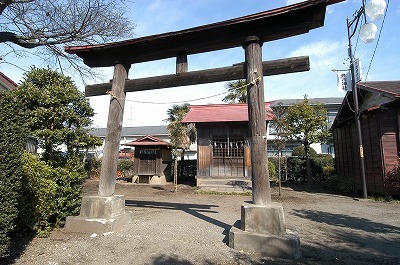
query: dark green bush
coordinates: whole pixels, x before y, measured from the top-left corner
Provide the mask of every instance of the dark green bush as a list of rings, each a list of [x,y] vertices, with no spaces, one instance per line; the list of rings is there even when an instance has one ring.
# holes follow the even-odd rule
[[[32,231],[39,236],[46,236],[55,228],[63,226],[67,216],[78,214],[81,201],[80,194],[81,188],[80,186],[86,178],[84,169],[78,158],[74,159],[68,159],[65,167],[52,167],[45,162],[40,160],[36,155],[26,153],[23,155],[22,194],[20,204],[18,223],[21,229]]]
[[[88,173],[89,172],[93,170],[100,169],[101,167],[101,158],[91,157],[90,157],[86,160],[85,165],[85,169]]]
[[[355,185],[354,180],[352,177],[340,176],[336,175],[332,175],[328,177],[322,182],[324,186],[328,189],[332,190],[346,193],[354,191],[354,187]]]
[[[335,172],[334,163],[334,159],[331,155],[327,154],[317,154],[315,150],[311,148],[310,151],[311,168],[312,172],[313,180],[319,182],[324,180]],[[293,156],[288,158],[288,162],[287,163],[289,176],[294,180],[305,180],[306,176],[306,162],[304,150],[304,146],[299,146],[293,149]]]
[[[385,179],[384,183],[385,195],[389,195],[396,194],[400,191],[400,165],[397,165],[393,167],[393,169],[386,173]]]
[[[18,224],[21,229],[27,229],[31,231],[35,231],[40,237],[50,232],[52,227],[49,221],[54,211],[57,192],[57,185],[53,179],[53,169],[45,162],[40,160],[36,155],[25,153],[22,160],[23,166],[21,199],[19,205],[19,220]]]
[[[268,161],[274,164],[275,169],[276,173],[276,181],[278,181],[279,175],[279,170],[278,157],[268,157]],[[282,157],[280,158],[281,166],[281,178],[284,179],[285,174],[286,176],[287,157]]]
[[[117,165],[117,170],[124,172],[124,171],[128,171],[133,169],[134,162],[132,160],[128,159],[119,159]]]
[[[51,223],[54,223],[54,227],[60,227],[64,225],[67,216],[78,215],[80,211],[81,199],[81,195],[82,185],[84,181],[89,177],[78,157],[73,157],[68,159],[67,164],[63,167],[53,168],[54,172],[53,179],[57,185],[57,196],[56,205],[55,211],[51,219]]]
[[[133,171],[134,163],[132,160],[128,159],[119,159],[117,165],[117,170],[122,172],[124,178],[129,178],[129,179],[133,177]]]
[[[88,172],[89,178],[94,179],[96,179],[100,177],[101,166],[101,162],[102,162],[101,158],[90,157],[90,158],[86,160],[85,166],[85,170]]]
[[[19,198],[21,163],[21,157],[26,145],[27,139],[27,131],[25,125],[25,118],[23,109],[15,101],[11,92],[0,92],[0,166],[0,257],[7,255],[10,238],[10,234],[15,230],[15,221],[18,215],[17,203]]]
[[[197,160],[178,160],[177,163],[177,171],[178,181],[179,183],[183,183],[192,184],[196,182],[197,168]],[[171,175],[173,178],[174,167],[174,163],[172,160],[171,169]]]
[[[324,180],[328,177],[333,174],[335,170],[334,167],[334,159],[331,155],[327,154],[317,154],[316,156],[311,159],[311,161],[313,176],[314,181],[315,181],[319,182]]]
[[[304,146],[302,145],[295,147],[292,152],[292,156],[300,157],[301,158],[305,158],[305,155]],[[310,158],[316,157],[317,153],[314,149],[310,147],[309,154],[310,152]]]
[[[274,163],[272,161],[268,161],[268,165],[269,179],[273,182],[278,182],[278,176]]]
[[[287,161],[288,173],[289,177],[291,180],[300,181],[305,181],[306,175],[306,160],[302,158],[296,157],[288,157]]]

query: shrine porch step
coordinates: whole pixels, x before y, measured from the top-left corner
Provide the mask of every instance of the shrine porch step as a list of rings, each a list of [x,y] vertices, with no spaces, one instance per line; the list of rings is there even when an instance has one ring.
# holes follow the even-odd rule
[[[225,178],[223,179],[197,178],[197,187],[201,189],[202,190],[212,191],[225,192],[247,192],[252,191],[252,184],[251,180],[247,179],[229,179]]]

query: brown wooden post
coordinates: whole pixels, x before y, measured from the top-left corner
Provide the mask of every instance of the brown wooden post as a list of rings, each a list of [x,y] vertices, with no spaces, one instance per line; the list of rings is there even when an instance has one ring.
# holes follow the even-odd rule
[[[125,80],[127,79],[130,66],[118,63],[114,67],[114,72],[109,110],[105,143],[103,151],[102,165],[101,169],[98,195],[104,197],[113,196],[115,191],[115,187],[117,168],[117,162],[123,118],[125,101],[125,96],[126,94],[124,90],[125,84]]]
[[[187,55],[178,55],[176,59],[176,72],[177,74],[182,73],[188,72],[188,66]]]
[[[252,189],[253,203],[257,205],[266,205],[271,203],[271,195],[268,170],[267,146],[266,133],[266,116],[264,94],[262,59],[262,42],[256,37],[252,36],[247,38],[244,47],[245,51],[246,79],[248,84],[247,91],[248,108],[251,151],[252,181]]]

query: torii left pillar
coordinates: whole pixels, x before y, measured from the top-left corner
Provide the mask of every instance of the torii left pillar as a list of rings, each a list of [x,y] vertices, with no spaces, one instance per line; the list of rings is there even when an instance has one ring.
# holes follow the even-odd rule
[[[252,180],[252,202],[242,204],[241,209],[241,216],[240,227],[233,226],[229,233],[229,246],[236,250],[259,254],[263,256],[296,259],[301,258],[300,241],[298,235],[294,232],[286,229],[284,214],[282,204],[271,202],[271,195],[270,186],[268,175],[268,166],[266,128],[266,114],[265,107],[262,62],[262,43],[258,37],[254,36],[250,36],[246,40],[244,45],[245,53],[246,80],[248,85],[247,92],[251,154]]]
[[[104,233],[113,231],[122,225],[132,221],[132,214],[125,212],[125,203],[124,196],[120,195],[114,195],[117,169],[117,158],[119,150],[119,141],[121,134],[125,101],[125,93],[124,88],[130,66],[118,63],[114,67],[114,71],[111,96],[108,116],[107,129],[101,169],[98,196],[87,196],[82,198],[82,202],[80,215],[67,217],[65,229],[70,232],[97,233]]]

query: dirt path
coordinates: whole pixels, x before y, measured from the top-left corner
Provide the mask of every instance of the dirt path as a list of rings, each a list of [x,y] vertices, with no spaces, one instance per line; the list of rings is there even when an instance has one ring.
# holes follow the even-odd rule
[[[320,193],[311,193],[284,188],[282,197],[277,197],[274,189],[273,200],[283,203],[287,226],[296,229],[299,234],[302,246],[303,259],[294,262],[276,259],[263,259],[251,254],[234,251],[227,246],[229,228],[240,218],[240,204],[252,198],[244,196],[202,195],[194,193],[194,188],[181,185],[177,194],[173,192],[173,186],[153,187],[118,183],[116,189],[118,194],[126,195],[126,210],[134,212],[134,222],[112,233],[92,237],[86,234],[77,234],[67,233],[62,230],[54,232],[49,238],[42,239],[36,238],[29,244],[23,254],[15,260],[15,264],[46,264],[50,265],[73,264],[175,264],[183,265],[198,264],[400,264],[400,204],[357,200],[350,197]],[[85,184],[85,194],[96,194],[98,182],[90,181]]]

